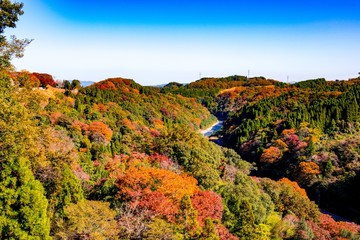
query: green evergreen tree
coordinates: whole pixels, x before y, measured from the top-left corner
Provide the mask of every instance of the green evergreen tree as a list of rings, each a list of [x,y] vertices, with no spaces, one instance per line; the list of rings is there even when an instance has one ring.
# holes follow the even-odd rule
[[[84,199],[84,195],[79,181],[72,172],[66,164],[64,168],[62,175],[61,188],[61,190],[58,208],[60,215],[63,215],[64,208],[70,204],[75,204]]]
[[[80,81],[75,79],[76,80],[72,80],[71,85],[71,89],[80,89],[81,88],[81,84]]]
[[[49,234],[50,230],[49,219],[47,215],[47,209],[48,203],[44,195],[44,189],[40,182],[35,179],[29,167],[30,165],[28,159],[21,157],[15,158],[11,157],[3,160],[0,166],[1,171],[0,180],[0,239],[50,239]]]
[[[234,229],[237,236],[241,239],[256,239],[255,230],[256,230],[255,219],[253,211],[251,206],[248,200],[244,199],[246,200],[241,201],[238,207],[240,215],[238,216],[238,220],[235,225],[235,229]]]
[[[64,89],[69,90],[71,87],[71,85],[69,81],[68,80],[64,80],[63,83],[63,85]]]

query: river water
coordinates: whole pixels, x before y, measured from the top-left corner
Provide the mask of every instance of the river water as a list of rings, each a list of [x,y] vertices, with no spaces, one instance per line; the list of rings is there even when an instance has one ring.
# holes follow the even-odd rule
[[[200,131],[205,137],[209,137],[210,136],[214,133],[220,130],[223,124],[223,121],[218,121],[210,127],[206,129]]]

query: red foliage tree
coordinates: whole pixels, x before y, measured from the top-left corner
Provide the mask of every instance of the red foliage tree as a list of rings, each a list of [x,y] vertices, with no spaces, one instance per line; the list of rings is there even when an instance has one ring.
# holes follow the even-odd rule
[[[332,239],[331,236],[330,232],[325,229],[322,228],[317,224],[311,221],[306,221],[307,224],[311,229],[314,235],[314,238],[317,240],[325,240]]]
[[[39,79],[29,72],[24,70],[20,71],[22,72],[16,72],[10,73],[11,78],[16,79],[17,83],[18,81],[19,86],[23,87],[25,86],[38,87],[40,86],[40,82]]]
[[[49,85],[53,87],[57,86],[56,85],[56,83],[53,78],[50,74],[40,73],[35,73],[35,72],[31,75],[35,76],[38,80],[39,79],[41,87],[47,87],[45,86]]]
[[[220,239],[221,240],[238,240],[238,237],[235,236],[230,233],[228,229],[224,226],[220,224],[216,225],[216,227],[217,233]]]
[[[130,85],[132,81],[133,80],[122,78],[111,78],[107,79],[107,80],[111,81],[117,85],[126,85],[130,86]]]
[[[165,217],[168,221],[173,222],[175,221],[175,216],[179,210],[179,206],[174,204],[174,202],[173,202],[162,193],[157,191],[153,192],[150,192],[144,195],[141,199],[139,203],[139,207],[148,210],[152,212],[152,216],[156,217],[160,215],[161,217]]]
[[[299,151],[307,147],[308,144],[305,142],[301,141],[299,137],[295,134],[289,134],[291,135],[286,135],[284,141],[285,139],[285,142],[288,146],[290,150],[295,151]],[[283,132],[284,133],[285,129]]]
[[[191,198],[192,203],[195,209],[197,209],[198,213],[198,221],[201,226],[205,223],[205,219],[207,218],[211,218],[213,220],[217,220],[221,221],[222,216],[223,212],[222,197],[217,194],[211,191],[198,191],[194,193],[194,194]]]
[[[323,230],[328,231],[333,238],[340,239],[340,234],[342,230],[345,230],[353,234],[358,234],[360,230],[360,226],[354,223],[348,222],[337,222],[329,215],[325,214],[321,214],[320,219],[320,226],[321,226]]]
[[[150,163],[157,165],[164,169],[167,169],[173,165],[173,163],[170,158],[164,155],[158,154],[159,153],[155,153],[151,155],[150,154],[149,159]]]

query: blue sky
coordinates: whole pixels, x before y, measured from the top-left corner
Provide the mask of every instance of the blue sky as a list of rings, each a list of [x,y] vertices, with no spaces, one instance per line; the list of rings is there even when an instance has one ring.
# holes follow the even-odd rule
[[[7,33],[34,39],[25,52],[25,57],[13,61],[18,70],[25,69],[31,71],[52,73],[57,79],[77,79],[85,81],[97,81],[110,77],[124,77],[131,78],[144,85],[154,85],[172,81],[183,82],[190,82],[202,77],[216,77],[232,75],[247,75],[250,69],[250,76],[263,76],[283,81],[297,81],[320,77],[330,79],[345,79],[358,76],[360,49],[360,1],[351,0],[333,1],[318,1],[252,0],[242,1],[218,0],[196,1],[185,0],[149,1],[131,0],[107,1],[89,0],[85,1],[61,0],[23,0],[25,13],[21,18],[16,29],[7,31]]]

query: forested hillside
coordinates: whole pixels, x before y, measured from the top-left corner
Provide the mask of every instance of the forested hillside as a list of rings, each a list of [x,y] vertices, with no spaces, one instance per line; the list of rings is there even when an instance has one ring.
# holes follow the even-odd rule
[[[326,215],[320,214],[318,207],[309,200],[305,192],[295,183],[284,177],[278,181],[248,176],[254,169],[252,165],[246,162],[233,150],[219,147],[196,132],[199,127],[211,124],[214,120],[209,112],[192,98],[161,92],[159,88],[144,87],[129,79],[115,78],[105,80],[83,89],[77,84],[64,84],[64,88],[32,86],[34,75],[27,72],[9,74],[4,71],[1,76],[1,123],[2,173],[1,178],[3,193],[0,198],[2,207],[1,235],[5,238],[37,237],[44,238],[51,236],[57,239],[78,238],[109,239],[268,239],[292,239],[301,236],[327,239],[338,236],[356,237],[358,226],[350,223],[336,222]],[[289,134],[297,134],[296,130],[287,130]]]
[[[348,82],[327,82],[321,79],[290,85],[261,77],[248,79],[240,76],[216,79],[206,78],[187,85],[172,83],[162,88],[142,86],[131,79],[109,78],[82,89],[80,81],[55,81],[50,74],[16,71],[10,62],[12,58],[21,56],[25,46],[32,41],[26,40],[10,41],[2,35],[5,28],[14,26],[22,12],[22,3],[0,2],[1,37],[0,96],[0,239],[225,239],[359,239],[360,226],[350,222],[337,222],[328,215],[322,214],[314,201],[321,197],[321,204],[357,219],[346,211],[356,214],[359,194],[357,189],[359,141],[358,132],[358,78]],[[222,132],[224,147],[214,144],[197,131],[214,123],[216,119],[211,113],[226,119]],[[341,208],[339,201],[347,206]]]
[[[360,194],[356,187],[359,181],[359,149],[359,114],[360,78],[355,78],[344,81],[327,81],[323,78],[304,81],[293,84],[286,84],[270,80],[256,81],[260,78],[252,78],[247,80],[243,77],[234,76],[220,79],[204,79],[197,81],[195,85],[182,86],[173,92],[180,92],[194,88],[199,90],[192,92],[199,102],[204,102],[204,95],[196,93],[206,91],[207,86],[215,86],[216,90],[211,96],[213,108],[208,108],[218,117],[226,119],[222,131],[218,133],[224,146],[234,149],[247,161],[256,164],[257,170],[252,172],[253,175],[278,179],[285,177],[295,181],[308,190],[309,196],[322,207],[359,222],[359,210],[358,203]]]
[[[226,90],[227,93],[231,94],[230,99],[234,99],[233,97],[240,87],[246,88],[247,87],[256,87],[276,85],[284,85],[283,83],[273,80],[262,77],[246,78],[248,77],[235,75],[236,76],[232,76],[221,78],[203,78],[194,82],[185,85],[178,83],[173,82],[166,85],[161,89],[161,92],[166,93],[180,94],[187,97],[191,97],[195,98],[210,110],[215,115],[220,118],[226,118],[228,112],[231,111],[229,104],[226,102],[219,101],[219,92]]]
[[[359,79],[354,79],[349,81],[327,82],[323,79],[318,79],[295,84],[290,86],[284,91],[280,89],[274,91],[275,94],[245,105],[237,110],[230,113],[229,117],[224,126],[223,132],[224,136],[223,141],[225,145],[234,149],[247,161],[256,162],[258,167],[257,175],[270,177],[274,179],[286,177],[296,181],[311,192],[313,199],[317,200],[320,205],[360,222],[359,215],[360,209],[357,204],[360,194],[357,189],[359,166],[358,157],[360,153],[358,149],[359,123],[359,103],[360,90]],[[239,93],[236,99],[242,99],[243,94]]]

